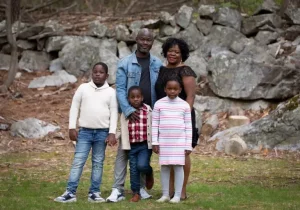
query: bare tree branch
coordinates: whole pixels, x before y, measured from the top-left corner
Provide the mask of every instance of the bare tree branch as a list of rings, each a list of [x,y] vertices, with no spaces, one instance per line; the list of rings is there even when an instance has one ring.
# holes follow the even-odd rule
[[[52,1],[48,1],[39,5],[36,6],[36,7],[26,10],[27,13],[33,12],[34,11],[39,10],[43,8],[51,5],[56,3],[57,2],[61,1],[59,0],[50,0]]]

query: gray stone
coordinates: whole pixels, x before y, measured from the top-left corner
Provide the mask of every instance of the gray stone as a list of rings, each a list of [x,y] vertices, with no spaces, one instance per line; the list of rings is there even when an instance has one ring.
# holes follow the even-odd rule
[[[170,25],[162,25],[162,26],[159,31],[161,36],[171,36],[176,34],[180,31],[180,27],[176,26],[174,27]]]
[[[4,20],[0,22],[0,32],[4,31],[5,29],[6,31],[6,20]]]
[[[174,27],[176,26],[176,24],[175,17],[170,15],[168,12],[163,11],[161,12],[160,13],[160,19],[163,23],[167,25],[169,24]]]
[[[300,150],[300,114],[299,99],[299,95],[298,95],[291,99],[286,102],[279,105],[276,110],[273,111],[267,116],[251,123],[247,125],[240,126],[225,130],[214,135],[209,141],[213,141],[217,140],[216,149],[220,151],[224,151],[225,144],[233,135],[237,135],[241,137],[247,144],[248,148],[253,149],[260,147],[273,149],[272,148],[276,147],[278,149]]]
[[[68,43],[74,40],[80,40],[80,37],[78,36],[52,36],[54,37],[50,37],[47,39],[45,48],[47,52],[58,51],[62,50],[63,47]]]
[[[202,3],[198,9],[199,16],[202,17],[210,17],[208,18],[212,19],[214,14],[217,10],[215,6],[216,5],[203,5]]]
[[[288,28],[284,31],[283,36],[286,40],[293,41],[299,36],[300,36],[300,26],[298,25],[294,25]]]
[[[22,53],[22,56],[19,62],[19,68],[25,70],[29,72],[36,71],[42,71],[47,70],[50,64],[50,55],[45,52],[31,51],[27,50]]]
[[[115,27],[116,36],[116,40],[119,41],[135,41],[132,39],[130,39],[130,33],[128,29],[125,25],[120,24]]]
[[[226,99],[210,96],[204,96],[196,95],[194,105],[194,107],[199,113],[206,112],[213,114],[221,112],[232,112],[232,110],[240,109],[245,110],[252,110],[257,111],[268,108],[272,103],[263,100],[249,101],[241,101]],[[235,114],[239,114],[237,113],[232,113]]]
[[[111,52],[112,51],[108,51],[104,48],[101,48],[99,53],[100,59],[100,61],[104,61],[108,66],[108,70],[109,76],[107,80],[108,83],[111,84],[115,84],[116,78],[117,64],[119,60],[120,59],[116,56],[117,55]]]
[[[94,64],[100,61],[102,61],[100,57],[99,53],[100,49],[100,40],[98,40],[95,43],[90,41],[88,42],[78,42],[76,41],[67,43],[59,53],[59,58],[63,64],[64,69],[69,73],[76,76],[81,76],[83,75],[90,70]],[[105,50],[109,53],[111,51]],[[104,59],[103,61],[106,62]]]
[[[296,46],[299,45],[300,45],[300,36],[299,36],[291,43]]]
[[[208,35],[210,33],[213,23],[213,21],[209,19],[204,19],[198,18],[196,21],[196,25],[199,31],[203,33],[204,35]]]
[[[18,51],[28,50],[32,50],[36,48],[36,42],[29,41],[25,40],[17,40],[17,45]],[[11,52],[11,45],[9,44],[5,44],[7,45],[3,46],[2,51],[3,52],[7,54],[10,54]]]
[[[151,51],[151,54],[155,55],[157,57],[163,61],[164,59],[163,55],[161,54],[162,52],[162,45],[163,43],[159,41],[155,40],[154,40]]]
[[[36,35],[43,31],[44,27],[45,26],[40,24],[37,24],[33,25],[29,27],[25,28],[18,34],[18,38],[21,39],[26,39],[28,38]]]
[[[119,58],[121,59],[132,53],[131,50],[130,50],[125,42],[122,41],[118,43],[118,50]]]
[[[281,17],[275,14],[265,14],[263,15],[251,16],[251,17],[244,19],[243,18],[242,29],[242,33],[246,35],[250,35],[258,32],[258,29],[264,25],[269,25],[275,28],[280,28],[282,24],[282,21]]]
[[[245,47],[254,43],[254,40],[246,38],[241,38],[243,39],[232,40],[234,41],[230,44],[229,49],[233,52],[237,54],[241,53],[245,48]]]
[[[176,23],[181,27],[185,29],[186,28],[188,27],[191,21],[193,10],[193,8],[191,7],[189,7],[185,5],[184,5],[182,6],[181,6],[179,10],[175,16]]]
[[[143,27],[151,29],[157,29],[159,28],[161,23],[160,19],[150,19],[143,21]]]
[[[105,35],[107,30],[107,26],[101,23],[100,22],[99,20],[96,20],[92,21],[89,25],[89,35],[94,36],[99,38],[103,38]]]
[[[281,65],[277,65],[275,59],[267,53],[268,48],[254,46],[247,46],[242,53],[237,56],[221,53],[210,59],[208,63],[208,78],[210,87],[215,94],[222,97],[241,99],[251,99],[249,100],[258,99],[284,99],[293,96],[299,91],[300,85],[300,72],[295,69],[288,68]]]
[[[142,28],[143,28],[144,24],[142,20],[137,20],[132,22],[131,21],[129,28],[131,31],[138,30]]]
[[[255,36],[255,40],[256,40],[261,43],[267,45],[271,43],[272,42],[276,41],[279,36],[280,35],[276,32],[264,31],[259,31],[257,35]]]
[[[10,132],[12,136],[16,136],[25,138],[29,138],[36,139],[41,138],[47,135],[48,133],[53,132],[60,130],[60,127],[45,122],[34,118],[28,118],[24,120],[20,120],[16,122],[11,125],[11,130]]]
[[[225,48],[229,48],[233,42],[237,42],[244,46],[239,47],[242,48],[248,43],[245,42],[247,39],[243,34],[231,28],[218,25],[214,25],[211,30],[210,34],[204,39],[200,48],[205,57],[209,57],[212,49],[218,47]]]
[[[264,0],[262,4],[259,7],[253,14],[254,15],[265,14],[272,13],[276,13],[280,9],[273,0]]]
[[[241,14],[236,10],[226,7],[224,8],[220,8],[213,16],[213,21],[216,23],[236,29],[238,31],[240,31],[241,28],[242,18]]]
[[[63,66],[63,65],[60,59],[58,58],[53,60],[50,62],[50,64],[49,71],[52,72],[54,72],[59,71],[64,69]]]
[[[206,76],[207,74],[207,63],[205,59],[204,59],[200,49],[195,51],[191,52],[189,58],[185,61],[185,65],[187,65],[191,67],[194,71],[196,74],[198,79],[201,76]]]
[[[186,41],[189,47],[190,51],[193,51],[197,49],[201,46],[203,38],[203,35],[200,33],[195,25],[191,23],[188,28],[187,28],[183,31],[182,31],[177,34],[173,37],[180,38]]]
[[[106,32],[106,35],[105,36],[109,38],[115,38],[116,34],[115,28],[108,28]]]
[[[0,70],[7,70],[9,69],[11,56],[6,54],[0,53]]]
[[[28,88],[41,88],[55,86],[55,87],[59,87],[65,84],[69,83],[73,83],[77,82],[77,78],[75,76],[68,74],[66,71],[62,70],[58,70],[60,71],[55,71],[52,75],[39,77],[40,78],[36,78],[30,82]]]
[[[245,142],[240,136],[236,135],[233,135],[229,140],[225,142],[224,151],[227,155],[239,156],[244,154],[247,150],[247,146]]]
[[[300,22],[300,4],[298,1],[298,5],[294,4],[290,2],[289,3],[285,11],[285,14],[291,19],[294,24],[298,24],[299,26]]]
[[[45,23],[44,27],[46,28],[44,30],[48,32],[63,32],[64,30],[63,24],[62,26],[58,21],[54,20],[49,20]]]
[[[100,42],[100,47],[110,51],[111,52],[116,56],[117,52],[117,41],[114,39],[109,39],[103,38],[105,39],[101,39]],[[96,42],[94,41],[98,42],[98,40],[94,40],[93,42]]]

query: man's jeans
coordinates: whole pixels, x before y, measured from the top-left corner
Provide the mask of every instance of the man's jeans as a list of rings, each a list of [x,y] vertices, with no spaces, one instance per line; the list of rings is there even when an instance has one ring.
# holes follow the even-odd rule
[[[91,181],[91,185],[88,193],[100,192],[100,185],[102,180],[103,164],[105,157],[106,142],[105,141],[108,135],[109,129],[98,129],[80,128],[79,131],[73,162],[67,186],[67,190],[75,194],[77,189],[80,177],[81,177],[82,171],[87,159],[91,148],[92,148],[92,164]]]
[[[145,142],[137,143],[132,143],[131,146],[131,150],[129,151],[129,155],[130,175],[130,179],[131,189],[134,195],[135,193],[140,194],[140,174],[143,173],[149,176],[152,172],[153,174],[152,168],[150,165],[150,159],[152,154],[152,150],[148,149],[148,146],[147,141],[143,141]]]

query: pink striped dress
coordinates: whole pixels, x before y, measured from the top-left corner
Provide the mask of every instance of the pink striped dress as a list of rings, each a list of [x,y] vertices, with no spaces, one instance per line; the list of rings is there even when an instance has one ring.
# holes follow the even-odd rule
[[[159,165],[185,165],[185,150],[192,150],[191,144],[192,142],[192,134],[191,113],[189,104],[185,101],[178,97],[174,99],[170,99],[169,97],[164,97],[156,102],[152,114],[152,145],[159,145]]]

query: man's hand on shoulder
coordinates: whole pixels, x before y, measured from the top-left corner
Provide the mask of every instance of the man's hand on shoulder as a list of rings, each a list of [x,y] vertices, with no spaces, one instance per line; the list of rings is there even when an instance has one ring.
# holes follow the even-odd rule
[[[139,121],[139,115],[137,111],[136,111],[132,113],[126,118],[131,122]]]
[[[75,141],[77,141],[78,133],[76,130],[77,129],[69,129],[69,136],[70,140]]]
[[[110,133],[106,139],[106,142],[108,146],[115,146],[117,142],[116,135],[112,133]]]

